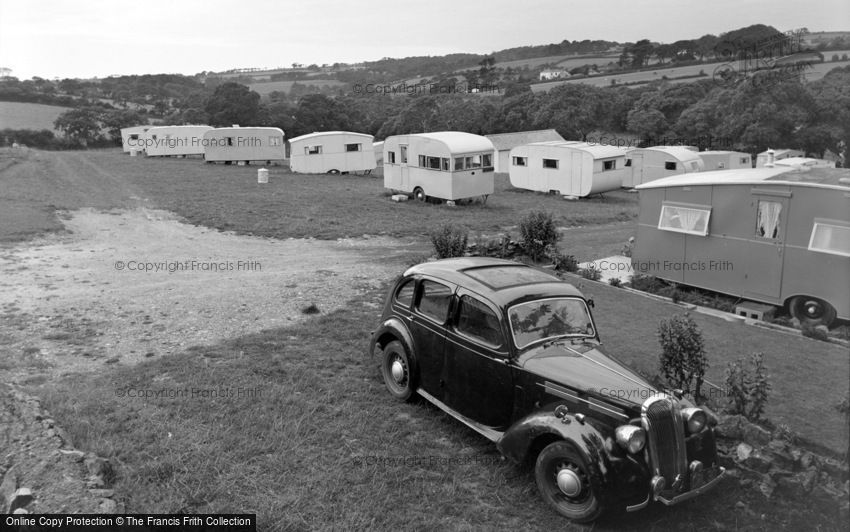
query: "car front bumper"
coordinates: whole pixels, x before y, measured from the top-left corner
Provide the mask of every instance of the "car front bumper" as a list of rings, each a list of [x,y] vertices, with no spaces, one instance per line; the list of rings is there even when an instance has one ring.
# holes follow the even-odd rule
[[[645,507],[653,500],[658,501],[668,506],[674,505],[688,500],[698,496],[714,488],[726,474],[725,468],[718,466],[714,466],[708,469],[690,470],[686,485],[690,486],[690,490],[678,492],[672,489],[657,489],[658,483],[653,479],[644,502],[634,505],[629,506],[625,509],[630,512],[639,510]]]

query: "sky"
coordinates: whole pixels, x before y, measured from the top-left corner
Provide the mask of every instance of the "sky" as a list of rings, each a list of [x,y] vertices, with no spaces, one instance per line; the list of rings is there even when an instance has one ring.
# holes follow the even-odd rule
[[[358,2],[337,0],[123,0],[0,0],[0,67],[9,68],[17,78],[85,78],[132,74],[176,73],[187,74],[243,68],[290,67],[292,63],[313,64],[353,63],[388,58],[465,52],[484,54],[507,48],[588,39],[632,42],[645,38],[661,43],[725,32],[756,23],[771,25],[781,31],[804,28],[814,31],[850,31],[850,3],[846,0],[821,0],[813,2],[782,0],[608,0],[579,2],[570,0],[492,0],[477,2],[458,0],[367,0]]]

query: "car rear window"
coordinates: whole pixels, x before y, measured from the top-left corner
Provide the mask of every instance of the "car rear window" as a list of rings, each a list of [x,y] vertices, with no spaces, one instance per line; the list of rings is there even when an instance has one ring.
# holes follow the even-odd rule
[[[410,279],[401,286],[397,291],[395,295],[395,298],[398,303],[404,306],[409,308],[413,300],[414,293],[415,289],[415,279]]]
[[[449,287],[433,281],[425,280],[422,283],[421,293],[417,307],[418,311],[424,315],[435,320],[440,323],[444,323],[447,317],[452,291]]]

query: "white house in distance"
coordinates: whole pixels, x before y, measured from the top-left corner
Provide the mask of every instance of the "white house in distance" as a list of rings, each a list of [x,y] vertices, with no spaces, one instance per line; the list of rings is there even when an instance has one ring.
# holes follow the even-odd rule
[[[373,136],[368,134],[340,131],[330,131],[328,132],[315,132],[290,139],[290,170],[299,173],[328,173],[371,172],[376,166],[375,155],[373,151]]]
[[[746,168],[752,168],[752,158],[750,154],[742,152],[730,151],[709,150],[698,153],[703,160],[705,171]]]
[[[146,125],[121,128],[122,146],[123,153],[128,153],[133,152],[140,153],[145,151],[144,137],[146,132],[153,126]]]
[[[563,137],[553,129],[539,130],[486,135],[492,143],[497,153],[494,167],[496,172],[509,172],[511,167],[510,162],[510,153],[512,149],[516,147],[533,143],[553,141],[564,141]]]
[[[147,156],[173,156],[204,155],[203,137],[205,133],[214,128],[204,125],[181,125],[179,126],[162,126],[152,127],[144,133],[145,152]]]
[[[243,127],[236,126],[212,129],[206,132],[203,137],[204,151],[204,157],[207,162],[223,162],[228,165],[234,162],[248,164],[252,161],[262,161],[269,165],[274,161],[283,161],[286,157],[284,138],[284,133],[280,128],[268,127]]]
[[[772,151],[773,157],[772,162],[792,157],[803,157],[806,155],[803,151],[791,149],[777,149],[775,150],[769,149],[756,155],[756,167],[759,168],[764,167],[769,161],[769,156]]]
[[[552,193],[568,197],[584,197],[594,194],[620,189],[625,178],[630,171],[625,165],[627,149],[614,146],[583,143],[568,141],[554,141],[528,144],[514,148],[510,153],[511,163],[509,175],[511,184],[517,188]]]
[[[384,140],[384,188],[412,194],[416,200],[424,201],[430,196],[451,201],[481,196],[485,197],[494,192],[494,150],[492,142],[486,137],[469,133],[453,131],[391,136]]]
[[[563,69],[545,69],[540,72],[539,79],[543,81],[555,80],[567,78],[571,76],[570,73]]]
[[[626,173],[623,182],[623,187],[630,188],[659,178],[682,174],[703,171],[704,163],[698,152],[681,146],[656,146],[645,148],[637,148],[628,151],[626,157],[626,165],[631,171]]]

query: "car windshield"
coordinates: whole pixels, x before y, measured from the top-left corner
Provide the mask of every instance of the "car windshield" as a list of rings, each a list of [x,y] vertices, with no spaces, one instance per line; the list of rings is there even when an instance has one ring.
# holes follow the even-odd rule
[[[595,336],[593,324],[586,303],[580,298],[549,298],[515,305],[509,309],[509,317],[515,344],[517,348],[521,349],[538,342],[561,337],[591,337]]]

